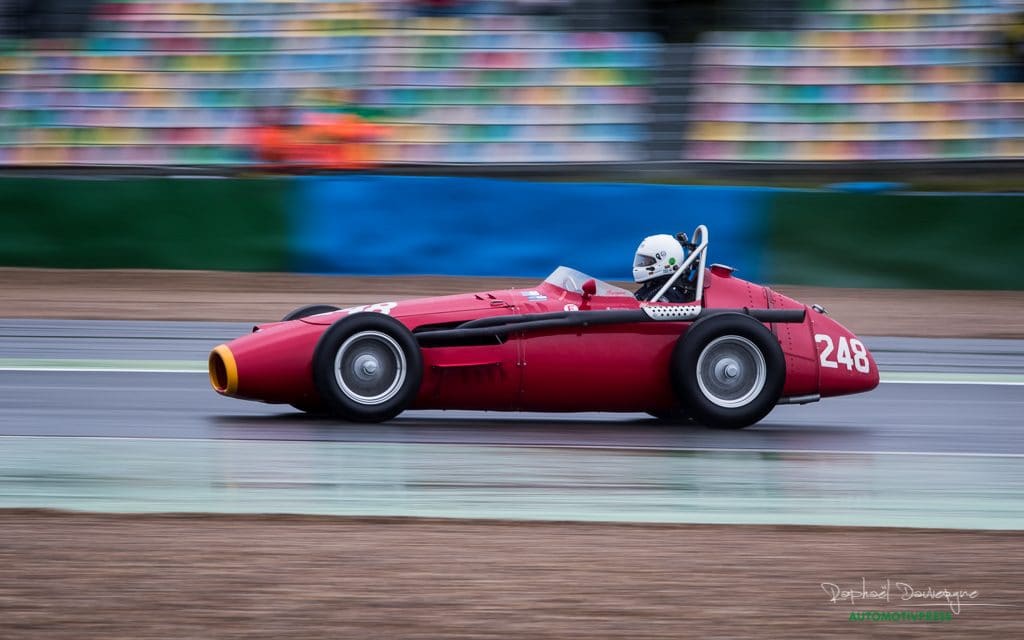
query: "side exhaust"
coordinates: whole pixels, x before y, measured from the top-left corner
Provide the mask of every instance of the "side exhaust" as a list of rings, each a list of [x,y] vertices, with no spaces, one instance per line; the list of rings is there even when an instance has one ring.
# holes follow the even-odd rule
[[[810,394],[794,396],[788,396],[780,398],[776,404],[779,405],[784,405],[791,404],[800,405],[812,403],[820,401],[820,395],[815,393],[816,394]]]
[[[221,344],[211,351],[208,362],[209,375],[211,384],[215,391],[223,395],[232,396],[236,394],[238,387],[238,371],[233,353],[226,344]]]

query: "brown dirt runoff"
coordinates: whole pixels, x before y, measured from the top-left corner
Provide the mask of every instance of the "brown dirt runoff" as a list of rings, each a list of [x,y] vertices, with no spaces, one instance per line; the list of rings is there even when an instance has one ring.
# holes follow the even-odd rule
[[[357,277],[225,272],[121,270],[64,270],[0,268],[0,317],[176,320],[273,321],[298,306],[315,302],[349,306],[385,300],[537,285],[537,279],[448,277],[444,276],[390,277]],[[776,289],[803,302],[823,304],[836,319],[860,334],[935,337],[1024,338],[1024,291],[951,291],[840,289],[780,285]]]
[[[1020,554],[1019,533],[816,527],[604,524],[278,516],[110,515],[14,510],[0,512],[0,637],[9,640],[204,638],[525,638],[715,638],[919,637],[1024,638],[1024,579],[1015,560]],[[890,602],[831,603],[821,583],[860,588],[863,578],[872,590],[891,580]],[[897,581],[919,589],[976,591],[955,616],[945,599],[900,602]],[[851,610],[937,612],[938,621],[850,620]]]

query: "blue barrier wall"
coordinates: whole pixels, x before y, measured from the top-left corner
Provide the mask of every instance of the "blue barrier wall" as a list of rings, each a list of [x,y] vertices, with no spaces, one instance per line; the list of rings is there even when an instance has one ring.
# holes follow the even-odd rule
[[[289,215],[292,232],[293,271],[311,273],[370,274],[429,274],[543,277],[561,263],[605,279],[630,280],[634,252],[642,237],[656,233],[691,232],[696,225],[706,223],[711,229],[711,260],[736,266],[745,278],[757,280],[763,271],[764,212],[770,191],[761,188],[578,183],[543,183],[493,179],[385,176],[299,178]]]
[[[836,286],[1024,290],[1024,194],[883,193],[824,190],[801,190],[731,187],[535,182],[493,179],[354,175],[335,177],[281,177],[199,180],[160,178],[120,179],[0,178],[0,266],[87,268],[203,269],[387,275],[418,274],[519,276],[539,279],[561,263],[605,279],[629,280],[634,249],[646,234],[689,231],[702,222],[710,227],[710,260],[738,267],[741,277],[760,282]]]

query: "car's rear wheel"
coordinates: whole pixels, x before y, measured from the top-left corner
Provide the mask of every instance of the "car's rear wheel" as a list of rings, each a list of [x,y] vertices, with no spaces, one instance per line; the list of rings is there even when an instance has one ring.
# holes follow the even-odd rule
[[[740,429],[760,421],[772,410],[780,397],[785,379],[785,358],[777,339],[762,323],[742,314],[730,313],[710,317],[697,322],[680,339],[672,355],[671,372],[673,386],[685,410],[699,423],[716,428]]]
[[[422,378],[422,355],[415,339],[407,328],[394,318],[371,312],[363,312],[348,316],[334,323],[321,337],[314,352],[313,371],[315,385],[325,407],[329,413],[347,420],[362,422],[378,422],[391,419],[407,408],[416,397]]]
[[[282,322],[295,320],[323,313],[327,313],[339,310],[339,307],[323,304],[311,304],[298,307],[291,311],[282,318]],[[291,404],[292,407],[300,411],[312,414],[323,414],[326,410],[322,403],[317,400],[311,399],[301,402],[296,402]]]

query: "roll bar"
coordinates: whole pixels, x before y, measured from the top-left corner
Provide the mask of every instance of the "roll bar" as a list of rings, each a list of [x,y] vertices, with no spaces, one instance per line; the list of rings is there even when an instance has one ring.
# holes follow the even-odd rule
[[[704,276],[708,243],[708,228],[704,225],[699,225],[695,230],[692,236],[693,240],[685,245],[691,250],[689,254],[679,268],[666,282],[652,299],[652,301],[659,301],[679,278],[690,269],[694,262],[698,262],[695,302],[699,303],[702,299]]]

